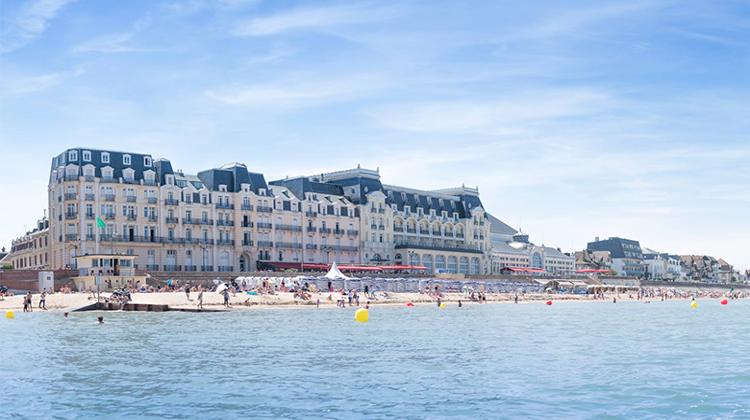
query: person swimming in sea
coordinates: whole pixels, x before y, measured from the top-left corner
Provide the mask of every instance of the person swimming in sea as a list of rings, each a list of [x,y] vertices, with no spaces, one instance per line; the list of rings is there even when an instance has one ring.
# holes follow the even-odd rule
[[[103,316],[98,316],[97,318],[97,322],[98,324],[102,324],[104,323],[104,319]]]
[[[458,300],[458,306],[460,309],[463,305],[462,306],[462,301],[460,300]]]

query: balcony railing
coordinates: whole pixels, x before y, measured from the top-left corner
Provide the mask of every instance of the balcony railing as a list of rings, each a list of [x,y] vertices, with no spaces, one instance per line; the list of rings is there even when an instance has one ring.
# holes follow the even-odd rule
[[[179,203],[179,201],[173,198],[168,198],[164,200],[164,204],[166,205],[177,206]]]
[[[202,245],[212,245],[214,244],[214,240],[212,239],[198,239],[198,243]]]
[[[150,186],[154,186],[158,184],[157,183],[156,180],[152,180],[144,179],[142,181],[142,185]]]
[[[126,217],[128,221],[133,221],[137,220],[137,215],[134,213],[128,213]]]
[[[306,244],[305,247],[305,249],[312,250],[316,250],[318,247],[318,245],[314,244]]]
[[[234,226],[234,221],[228,220],[217,219],[216,221],[216,225],[219,226]]]
[[[137,201],[137,197],[134,195],[129,195],[127,196],[126,197],[126,202],[135,202]]]
[[[242,227],[249,228],[254,226],[253,222],[251,221],[244,221],[241,223]]]
[[[322,233],[320,234],[330,234],[331,232],[331,228],[322,227],[318,230]]]
[[[201,266],[201,271],[206,272],[210,272],[214,271],[213,266]]]
[[[64,176],[64,180],[67,181],[78,181],[79,179],[79,175],[77,174],[65,174]]]
[[[232,272],[233,270],[233,266],[218,266],[217,269],[220,272]]]
[[[317,217],[317,212],[311,211],[309,211],[309,210],[305,212],[306,217]]]
[[[406,231],[407,233],[416,234],[416,229],[411,228],[407,228]]]
[[[201,222],[197,219],[193,219],[190,217],[186,217],[188,218],[183,218],[182,223],[184,224],[188,224],[199,225],[200,223]]]
[[[218,209],[234,209],[234,205],[229,203],[216,203],[215,207]]]
[[[281,224],[277,224],[276,227],[277,230],[282,230],[295,232],[299,232],[303,231],[301,226],[293,225]]]
[[[100,179],[100,183],[114,183],[118,182],[118,180],[112,177],[103,177],[101,178]]]
[[[184,271],[194,272],[197,271],[197,266],[193,265],[186,265],[182,268],[184,268]]]
[[[86,240],[88,241],[92,241],[95,240],[95,235],[91,234],[87,234],[86,236]]]
[[[343,235],[345,231],[341,229],[334,229],[333,231],[334,235]]]
[[[68,241],[75,241],[78,239],[78,235],[76,234],[66,234],[65,236],[65,240]]]
[[[271,241],[258,241],[258,247],[267,248],[273,247],[273,242]]]
[[[379,208],[378,211],[378,213],[383,214],[385,213],[385,209],[381,208]]]
[[[358,236],[358,230],[347,230],[347,235],[350,236]]]
[[[93,182],[95,180],[95,176],[91,175],[84,175],[84,180],[88,182]]]
[[[95,219],[95,215],[92,213],[87,213],[86,212],[85,217],[87,220],[91,220]]]
[[[115,201],[115,195],[113,194],[105,194],[104,197],[105,201]]]
[[[86,193],[85,196],[85,200],[88,201],[94,201],[95,199],[95,195],[92,193]]]
[[[317,228],[313,226],[307,226],[306,229],[306,231],[312,233],[312,232],[316,232],[317,230]]]
[[[147,202],[150,204],[156,204],[158,202],[158,198],[156,197],[147,197]]]
[[[181,271],[181,266],[179,265],[164,265],[163,268],[164,271]]]
[[[66,193],[64,194],[64,198],[67,202],[67,200],[76,200],[77,198],[77,194],[75,193]]]
[[[106,213],[102,216],[104,216],[105,220],[114,220],[115,218],[115,213]]]
[[[385,230],[385,226],[383,225],[379,225],[378,228],[380,230]]]
[[[213,220],[211,219],[200,219],[199,224],[204,225],[213,225]]]
[[[220,240],[216,240],[216,244],[220,246],[234,246],[234,240],[222,239],[218,239]]]
[[[180,220],[176,217],[166,217],[165,219],[167,224],[177,224],[179,221]]]
[[[398,241],[395,246],[396,249],[411,248],[423,249],[432,250],[441,250],[462,252],[473,253],[483,253],[479,249],[449,244],[427,243],[420,242],[416,241]]]
[[[259,229],[271,229],[273,225],[272,224],[272,223],[261,222],[257,222],[256,224]]]
[[[377,230],[377,225],[375,224],[371,224],[371,229],[373,230]]]
[[[264,206],[257,206],[256,208],[258,212],[270,213],[274,211],[273,210],[272,207]]]
[[[299,243],[281,242],[277,242],[276,245],[277,248],[297,249],[301,249],[303,244]]]
[[[159,270],[159,265],[153,264],[147,264],[145,267],[146,270],[157,271]]]
[[[149,214],[148,219],[149,222],[157,222],[158,220],[158,218],[156,214]]]
[[[66,212],[65,217],[66,220],[71,220],[77,218],[77,212]]]
[[[253,246],[253,241],[251,240],[243,240],[242,243],[243,246]]]
[[[242,204],[241,206],[241,210],[246,211],[251,211],[253,210],[253,206],[249,204]]]

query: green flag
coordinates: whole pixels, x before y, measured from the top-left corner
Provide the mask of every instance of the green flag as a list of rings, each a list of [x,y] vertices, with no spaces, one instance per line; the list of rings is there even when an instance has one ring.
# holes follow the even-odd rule
[[[99,228],[104,229],[106,226],[105,222],[100,218],[98,216],[96,219],[96,223]]]

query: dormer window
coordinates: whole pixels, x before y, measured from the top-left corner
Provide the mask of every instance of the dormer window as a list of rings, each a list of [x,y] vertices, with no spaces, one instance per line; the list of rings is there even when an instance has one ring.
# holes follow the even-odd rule
[[[105,179],[112,179],[113,177],[113,168],[110,167],[106,167],[101,169],[102,177]]]
[[[83,161],[90,162],[91,160],[91,152],[89,151],[83,151],[82,153],[82,157]]]
[[[110,156],[108,152],[102,152],[101,155],[101,162],[104,163],[110,163]]]
[[[68,152],[68,161],[70,162],[77,161],[78,159],[78,153],[76,150],[72,150]]]
[[[145,156],[144,159],[144,166],[147,167],[151,167],[152,165],[152,158],[147,156]]]
[[[174,176],[172,175],[167,175],[166,177],[166,181],[168,185],[173,185],[174,183]]]
[[[123,165],[131,165],[131,156],[126,154],[127,155],[123,155]]]

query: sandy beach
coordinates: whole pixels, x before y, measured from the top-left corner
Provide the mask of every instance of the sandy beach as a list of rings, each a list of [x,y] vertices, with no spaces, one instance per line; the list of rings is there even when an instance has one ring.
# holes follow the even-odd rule
[[[204,309],[243,310],[265,308],[316,308],[316,302],[320,300],[320,307],[335,307],[342,296],[337,292],[313,293],[311,299],[305,301],[295,297],[291,292],[252,295],[242,292],[230,295],[230,308],[224,308],[222,294],[215,292],[203,292],[203,305]],[[164,292],[160,293],[133,293],[131,303],[169,305],[170,308],[196,308],[198,292],[191,292],[189,301],[184,292]],[[543,303],[549,300],[556,302],[577,301],[600,302],[611,302],[616,296],[618,301],[636,300],[636,295],[620,294],[607,294],[604,299],[595,299],[590,295],[536,293],[519,295],[519,303]],[[416,305],[436,304],[436,297],[422,293],[386,293],[378,292],[374,299],[366,299],[361,295],[359,304],[363,307],[367,302],[371,305],[405,305],[410,302]],[[88,293],[56,293],[47,295],[46,300],[47,311],[70,311],[96,302],[96,296]],[[0,310],[23,311],[23,295],[7,296],[0,302]],[[479,304],[471,299],[464,293],[443,293],[440,301],[454,305],[460,300],[465,304]],[[487,293],[485,303],[514,303],[514,295],[506,293]],[[669,299],[689,299],[688,293],[697,293],[700,299],[719,299],[724,293],[716,291],[710,295],[704,292],[684,290],[685,296],[674,296]],[[33,312],[44,312],[39,307],[40,294],[33,294]],[[660,297],[642,298],[645,301],[659,301]],[[101,299],[109,297],[110,293],[101,293]],[[348,297],[345,304],[349,306]]]

